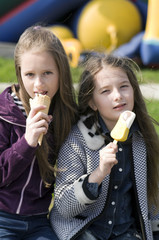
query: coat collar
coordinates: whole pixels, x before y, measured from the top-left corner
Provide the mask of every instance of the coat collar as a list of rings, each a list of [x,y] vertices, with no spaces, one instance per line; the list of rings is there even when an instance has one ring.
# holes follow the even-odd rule
[[[0,95],[0,118],[11,123],[23,126],[27,125],[26,124],[26,119],[23,114],[22,112],[14,102],[13,97],[11,95],[11,87],[7,87]]]
[[[93,119],[92,115],[88,115],[86,116],[81,116],[81,117],[77,124],[85,140],[88,147],[93,150],[97,150],[99,149],[105,144],[104,137],[100,135],[97,131],[97,127],[101,128],[97,122],[97,125],[94,123],[92,119]]]

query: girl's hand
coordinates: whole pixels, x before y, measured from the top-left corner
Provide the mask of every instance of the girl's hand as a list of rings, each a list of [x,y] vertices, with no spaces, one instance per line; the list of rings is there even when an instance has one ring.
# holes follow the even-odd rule
[[[28,116],[26,123],[26,127],[25,138],[27,142],[30,146],[35,147],[37,146],[39,137],[42,134],[46,134],[47,132],[49,123],[52,118],[52,116],[50,116],[40,111],[46,108],[45,106],[38,106],[38,107],[31,109],[31,110]]]
[[[116,154],[118,150],[118,149],[117,145],[112,142],[110,143],[99,152],[100,158],[99,169],[103,177],[106,177],[104,176],[109,175],[113,166],[118,163],[117,159],[116,158]]]
[[[104,178],[108,175],[109,175],[113,166],[118,163],[117,159],[116,158],[116,154],[118,150],[118,146],[112,142],[110,143],[102,149],[100,150],[99,155],[100,159],[99,160],[99,165],[92,173],[89,177],[88,181],[91,182],[98,183],[100,185]]]

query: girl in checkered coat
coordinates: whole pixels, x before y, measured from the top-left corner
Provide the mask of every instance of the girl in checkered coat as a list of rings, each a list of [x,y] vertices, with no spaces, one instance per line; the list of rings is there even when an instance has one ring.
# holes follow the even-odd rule
[[[89,58],[87,62],[81,78],[78,101],[79,103],[79,112],[81,117],[77,125],[75,125],[62,147],[58,159],[58,166],[59,170],[56,181],[55,198],[54,206],[51,215],[51,223],[53,228],[60,240],[71,240],[75,239],[82,240],[135,240],[140,239],[149,240],[153,240],[153,230],[155,230],[155,237],[159,237],[157,225],[158,220],[153,221],[153,213],[150,220],[149,208],[152,206],[157,206],[158,193],[159,141],[153,125],[155,121],[148,115],[143,97],[141,93],[137,79],[138,66],[132,60],[125,58],[118,58],[113,56],[96,55]],[[120,114],[127,109],[136,113],[136,118],[130,129],[128,139],[124,142],[118,142],[118,145],[114,144],[110,134],[118,119]]]

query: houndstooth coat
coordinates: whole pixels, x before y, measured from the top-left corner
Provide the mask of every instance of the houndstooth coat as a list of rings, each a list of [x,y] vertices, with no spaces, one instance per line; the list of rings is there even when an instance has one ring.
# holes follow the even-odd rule
[[[100,215],[106,203],[109,184],[109,175],[105,178],[102,184],[102,189],[105,189],[96,200],[90,198],[84,188],[83,181],[99,164],[99,150],[105,145],[103,136],[97,134],[95,125],[89,126],[89,117],[83,116],[79,121],[77,125],[73,127],[72,131],[61,148],[58,160],[58,168],[62,170],[57,174],[55,193],[55,199],[54,206],[51,212],[50,217],[51,224],[59,239],[62,240],[74,240],[96,217]],[[153,240],[151,223],[148,212],[147,191],[147,173],[146,150],[142,135],[136,132],[133,135],[132,145],[134,173],[133,183],[135,188],[136,198],[138,204],[137,208],[144,240]]]

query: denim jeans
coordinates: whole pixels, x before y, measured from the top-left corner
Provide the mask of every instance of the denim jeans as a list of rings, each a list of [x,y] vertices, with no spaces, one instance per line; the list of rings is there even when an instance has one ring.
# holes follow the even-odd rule
[[[58,240],[57,236],[55,234],[52,229],[48,219],[47,220],[47,215],[31,216],[30,217],[24,216],[20,216],[15,214],[11,214],[1,211],[0,212],[0,239],[9,240]]]
[[[127,232],[122,234],[119,236],[113,236],[108,239],[104,239],[107,240],[142,240],[141,234],[140,236],[136,231],[130,230],[131,231],[127,231]],[[77,239],[75,240],[100,240],[100,239],[93,236],[90,231],[86,230],[81,236],[77,237]]]

